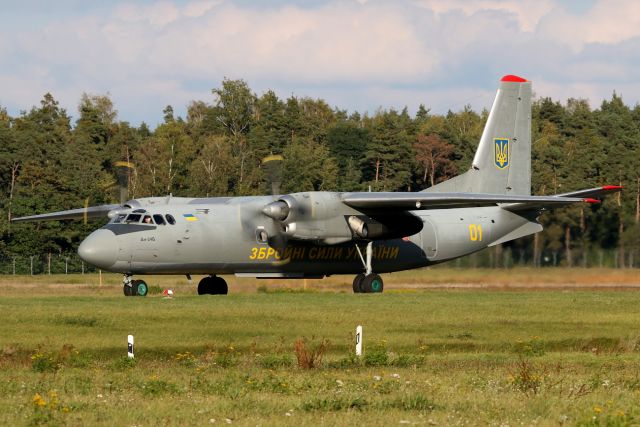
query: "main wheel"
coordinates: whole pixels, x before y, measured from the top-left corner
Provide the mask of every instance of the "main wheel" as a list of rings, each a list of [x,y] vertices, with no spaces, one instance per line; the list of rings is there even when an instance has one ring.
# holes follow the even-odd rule
[[[198,291],[198,295],[204,295],[213,294],[213,278],[209,276],[207,276],[200,280],[197,291]]]
[[[362,293],[363,291],[362,287],[362,283],[366,275],[362,273],[355,276],[353,282],[353,292],[356,293]]]
[[[379,293],[383,292],[383,280],[379,275],[375,274],[370,274],[364,278],[361,284],[361,289],[362,287],[363,292],[370,293]]]
[[[123,287],[123,291],[125,296],[132,296],[132,286],[130,286],[126,284],[124,284]]]
[[[223,278],[215,276],[211,278],[213,283],[213,292],[211,292],[215,295],[224,295],[228,294],[228,286],[226,282]]]
[[[138,284],[141,280],[132,280],[131,283],[130,292],[130,296],[137,296]]]
[[[146,296],[148,292],[148,287],[145,281],[143,280],[138,280],[136,285],[135,286],[135,291],[136,295],[141,296]]]

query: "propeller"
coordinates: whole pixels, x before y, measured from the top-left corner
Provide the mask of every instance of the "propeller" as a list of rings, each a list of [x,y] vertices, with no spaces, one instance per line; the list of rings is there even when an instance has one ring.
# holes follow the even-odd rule
[[[280,155],[270,155],[262,158],[262,165],[266,175],[267,179],[271,184],[271,195],[278,195],[280,192],[280,187],[282,180],[282,166],[284,158]]]
[[[135,168],[132,162],[125,161],[119,161],[114,164],[116,172],[117,182],[119,189],[120,202],[123,206],[128,198],[128,191],[130,186],[131,180],[131,173]]]

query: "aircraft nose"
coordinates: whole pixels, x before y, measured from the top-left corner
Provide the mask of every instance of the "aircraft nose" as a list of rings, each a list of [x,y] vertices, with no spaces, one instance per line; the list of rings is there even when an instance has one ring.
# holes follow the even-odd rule
[[[117,262],[118,246],[116,236],[112,231],[104,229],[100,229],[91,233],[80,245],[78,249],[78,254],[83,261],[100,268],[107,269]]]

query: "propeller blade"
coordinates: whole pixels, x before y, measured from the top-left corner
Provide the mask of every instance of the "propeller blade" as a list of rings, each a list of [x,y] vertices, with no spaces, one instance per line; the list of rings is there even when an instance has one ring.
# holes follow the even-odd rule
[[[129,186],[131,179],[131,173],[135,168],[134,164],[130,162],[126,161],[119,161],[114,163],[116,171],[117,180],[120,194],[119,195],[121,204],[124,204],[128,197]]]
[[[266,177],[268,181],[271,185],[271,194],[276,195],[280,194],[280,187],[282,179],[282,172],[283,156],[279,155],[270,155],[262,159],[262,167],[264,168]]]
[[[43,221],[64,220],[93,219],[106,217],[109,212],[115,209],[122,208],[122,205],[116,204],[95,206],[83,208],[54,212],[44,214],[27,216],[11,219],[12,222]]]

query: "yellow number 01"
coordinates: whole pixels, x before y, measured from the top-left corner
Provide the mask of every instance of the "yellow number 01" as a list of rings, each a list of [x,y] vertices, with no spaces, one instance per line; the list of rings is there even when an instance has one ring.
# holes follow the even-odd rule
[[[482,236],[482,226],[478,224],[470,224],[469,227],[470,240],[473,241],[482,241],[483,237]]]

